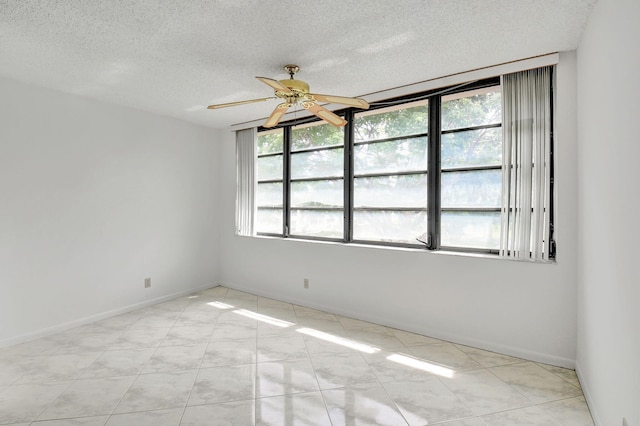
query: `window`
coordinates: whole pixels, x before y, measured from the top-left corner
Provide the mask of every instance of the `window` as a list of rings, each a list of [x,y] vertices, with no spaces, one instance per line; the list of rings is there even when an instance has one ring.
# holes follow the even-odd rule
[[[449,247],[481,248],[498,250],[500,241],[502,177],[502,165],[501,91],[499,85],[474,91],[455,94],[442,97],[441,130],[441,192],[440,202],[441,222],[441,247]]]
[[[283,129],[275,129],[275,130],[259,133],[257,140],[257,181],[256,203],[257,209],[255,226],[258,233],[281,234],[282,230],[284,214],[283,206],[284,188],[284,171],[283,160],[284,156],[283,145]]]
[[[258,177],[256,230],[260,234],[288,237],[453,250],[498,253],[501,247],[503,172],[502,92],[499,77],[455,87],[374,103],[369,110],[349,109],[337,112],[345,117],[348,126],[338,128],[311,118],[293,123],[284,123],[276,130],[258,129]]]
[[[427,181],[428,161],[428,101],[425,100],[356,114],[353,121],[354,132],[353,199],[353,240],[413,244],[417,243],[416,237],[427,231],[428,189]]]

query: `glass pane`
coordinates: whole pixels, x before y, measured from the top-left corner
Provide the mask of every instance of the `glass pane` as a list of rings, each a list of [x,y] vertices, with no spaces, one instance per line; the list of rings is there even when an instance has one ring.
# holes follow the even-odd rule
[[[342,207],[344,203],[343,192],[343,180],[333,180],[329,181],[313,181],[291,182],[291,207]]]
[[[291,154],[291,179],[314,177],[334,177],[343,176],[344,152],[343,148],[325,150]]]
[[[361,240],[405,243],[420,244],[415,238],[427,232],[427,211],[416,212],[406,211],[397,212],[389,211],[354,211],[353,232],[354,239]]]
[[[344,128],[338,128],[330,124],[325,123],[323,124],[314,123],[312,124],[299,126],[292,128],[292,139],[291,150],[295,151],[308,148],[338,145],[344,145]]]
[[[256,216],[256,232],[261,233],[267,233],[282,234],[283,230],[283,209],[264,209],[258,208]]]
[[[427,208],[427,174],[419,174],[417,175],[391,176],[367,178],[354,178],[354,207],[410,207]]]
[[[441,176],[441,205],[443,208],[450,207],[501,207],[502,170],[497,170],[487,170],[456,172],[443,172]]]
[[[277,155],[266,157],[258,158],[257,165],[257,172],[258,180],[283,179],[283,155]]]
[[[260,207],[271,206],[275,207],[276,206],[282,207],[283,203],[283,183],[259,183],[257,187],[256,200],[256,205]]]
[[[258,133],[257,150],[258,155],[279,152],[283,152],[283,129],[274,129],[274,130],[263,132]]]
[[[441,216],[441,245],[443,246],[488,249],[499,249],[500,240],[501,216],[500,212],[443,212]]]
[[[476,90],[445,96],[442,97],[441,125],[442,131],[447,130],[482,125],[501,123],[501,91],[499,86]]]
[[[501,165],[502,159],[502,128],[489,128],[470,131],[464,131],[455,133],[443,134],[441,140],[441,154],[442,168],[496,165]]]
[[[391,137],[405,136],[426,133],[428,130],[428,101],[418,101],[401,105],[357,114],[354,120],[355,142],[383,139]]]
[[[291,210],[290,231],[292,235],[300,235],[343,239],[343,211],[321,211],[299,210]]]
[[[421,138],[399,140],[393,141],[359,145],[355,145],[354,170],[355,174],[381,173],[420,170],[426,170],[428,165],[427,158],[427,137],[419,137]]]

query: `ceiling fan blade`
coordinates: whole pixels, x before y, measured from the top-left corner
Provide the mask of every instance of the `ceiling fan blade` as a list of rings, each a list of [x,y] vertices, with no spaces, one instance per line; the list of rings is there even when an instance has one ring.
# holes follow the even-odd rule
[[[272,113],[262,127],[269,128],[276,126],[287,111],[291,104],[285,103],[278,104]]]
[[[347,123],[344,119],[338,116],[332,112],[321,106],[313,102],[303,102],[301,106],[320,118],[337,127],[342,127]]]
[[[272,99],[274,99],[277,97],[268,97],[266,98],[261,98],[257,99],[249,100],[234,102],[219,104],[210,105],[206,108],[208,109],[216,109],[234,106],[247,104],[264,101]]]
[[[347,105],[364,109],[368,109],[369,105],[368,102],[360,98],[356,98],[337,96],[333,95],[313,94],[308,94],[316,100],[322,102],[335,103],[340,104]]]
[[[273,88],[275,91],[280,92],[287,94],[293,94],[293,92],[287,87],[279,81],[272,79],[264,77],[258,77],[258,76],[255,78]]]

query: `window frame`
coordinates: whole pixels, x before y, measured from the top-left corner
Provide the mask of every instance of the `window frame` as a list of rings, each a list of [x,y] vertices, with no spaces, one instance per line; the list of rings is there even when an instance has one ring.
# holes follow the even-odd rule
[[[427,250],[498,255],[500,251],[496,249],[449,246],[441,246],[441,218],[443,211],[501,211],[501,207],[495,208],[479,207],[441,208],[441,185],[443,172],[483,170],[501,170],[503,165],[457,167],[441,168],[441,135],[446,134],[479,129],[502,127],[502,122],[454,129],[441,130],[441,101],[443,96],[492,87],[501,86],[501,76],[484,79],[443,88],[393,98],[373,103],[368,110],[349,108],[333,111],[347,121],[344,129],[344,175],[344,192],[343,218],[344,228],[342,239],[290,234],[290,219],[291,211],[290,196],[292,179],[290,174],[292,129],[296,126],[322,121],[314,116],[282,122],[275,128],[283,128],[283,216],[282,233],[272,233],[258,232],[257,235],[294,239],[327,241],[376,246],[401,247]],[[427,131],[418,135],[427,137],[428,163],[426,171],[397,172],[389,173],[372,173],[372,177],[387,175],[422,174],[426,172],[427,178],[427,230],[428,240],[426,244],[416,240],[416,243],[408,243],[353,239],[353,222],[354,210],[354,182],[356,178],[369,175],[356,176],[354,172],[355,146],[364,144],[379,143],[387,140],[406,139],[406,136],[389,138],[373,141],[355,142],[354,128],[353,124],[356,113],[364,111],[373,111],[395,105],[401,105],[424,100],[428,100],[428,126]],[[552,195],[554,189],[553,132],[551,132],[551,187]],[[550,205],[551,219],[550,228],[553,236],[553,204]],[[372,208],[381,211],[398,211],[402,210],[386,208]],[[257,133],[273,130],[258,126]],[[411,208],[411,212],[423,209]],[[551,91],[553,107],[553,86]]]

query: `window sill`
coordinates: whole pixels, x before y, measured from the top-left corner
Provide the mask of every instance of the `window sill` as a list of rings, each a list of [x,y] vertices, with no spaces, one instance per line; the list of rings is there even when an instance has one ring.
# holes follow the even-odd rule
[[[377,250],[383,250],[398,251],[412,253],[426,253],[430,255],[458,256],[460,257],[488,259],[503,261],[510,261],[543,264],[557,264],[556,259],[546,260],[538,260],[503,257],[496,254],[484,253],[477,253],[460,251],[446,250],[429,250],[424,248],[412,247],[404,247],[383,245],[356,243],[355,242],[349,243],[340,242],[298,238],[286,238],[275,236],[264,235],[246,236],[236,235],[245,238],[252,238],[268,240],[287,241],[297,243],[308,243],[330,245],[345,247],[353,247]]]

